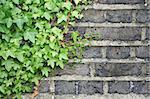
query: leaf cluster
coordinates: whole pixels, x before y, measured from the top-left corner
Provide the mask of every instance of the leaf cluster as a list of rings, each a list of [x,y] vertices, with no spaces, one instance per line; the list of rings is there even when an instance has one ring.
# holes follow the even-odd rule
[[[85,3],[80,0],[68,1],[70,0],[0,0],[0,98],[4,98],[13,97],[13,94],[19,98],[22,93],[29,92],[33,92],[33,86],[38,84],[38,81],[43,77],[48,77],[49,73],[56,67],[64,68],[64,64],[68,62],[69,56],[69,52],[76,56],[76,49],[83,47],[83,44],[77,42],[83,41],[82,37],[80,37],[79,33],[75,31],[69,34],[68,34],[69,26],[72,26],[75,22],[76,19],[80,19],[82,17],[81,10],[80,6]],[[66,35],[70,35],[70,39],[68,40],[66,39]]]

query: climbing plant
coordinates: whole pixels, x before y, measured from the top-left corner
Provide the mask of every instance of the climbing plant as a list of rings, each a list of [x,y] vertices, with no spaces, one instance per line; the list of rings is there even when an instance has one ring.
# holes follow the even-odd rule
[[[39,80],[43,77],[47,77],[53,68],[57,67],[64,68],[64,64],[68,62],[69,58],[69,52],[76,57],[76,49],[79,48],[79,49],[83,47],[83,44],[78,42],[83,42],[84,40],[76,30],[69,33],[69,27],[73,25],[76,19],[80,19],[82,17],[81,12],[81,5],[86,3],[87,0],[72,0],[74,1],[68,0],[0,0],[0,98],[3,99],[11,97],[17,98],[17,99],[21,98],[21,94],[27,92],[33,92],[33,86],[38,85]]]

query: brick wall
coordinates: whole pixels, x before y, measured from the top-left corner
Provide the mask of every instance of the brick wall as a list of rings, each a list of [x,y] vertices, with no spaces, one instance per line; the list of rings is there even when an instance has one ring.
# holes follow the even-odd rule
[[[85,34],[92,37],[91,46],[86,48],[84,52],[84,59],[81,60],[81,63],[73,64],[69,63],[69,64],[65,66],[64,70],[58,70],[55,72],[55,76],[47,78],[43,78],[40,88],[40,93],[37,97],[37,99],[150,99],[150,0],[96,0],[92,1],[92,5],[86,6],[87,10],[83,11],[85,17],[77,23],[73,29],[80,31],[81,34]],[[30,95],[23,95],[24,99],[28,99]]]

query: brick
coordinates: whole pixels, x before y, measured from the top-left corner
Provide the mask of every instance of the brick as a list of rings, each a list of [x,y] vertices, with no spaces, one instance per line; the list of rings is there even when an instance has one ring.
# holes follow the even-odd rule
[[[101,58],[102,57],[101,48],[99,47],[89,47],[85,48],[83,55],[84,58]]]
[[[108,93],[112,93],[111,94],[113,93],[126,94],[130,93],[130,82],[122,81],[110,81],[112,82],[108,82]]]
[[[79,21],[84,22],[93,22],[98,23],[96,22],[102,23],[100,22],[105,22],[106,18],[105,20],[105,11],[96,10],[92,9],[90,9],[83,11],[83,13],[84,17]]]
[[[146,64],[147,63],[143,64],[145,63],[141,64],[143,63],[139,64],[138,63],[132,64],[134,63],[130,64],[132,63],[129,64],[125,63],[114,63],[100,64],[96,63],[98,64],[95,64],[95,76],[106,77],[110,77],[114,76],[112,77],[125,76],[144,76],[142,77],[149,76],[150,74],[150,67],[148,63]]]
[[[130,57],[130,48],[128,47],[108,47],[106,53],[106,57],[109,59],[113,58],[114,59],[126,59]]]
[[[103,92],[103,82],[99,81],[79,81],[79,94],[86,94],[90,95],[97,94],[102,94]]]
[[[148,59],[150,58],[150,46],[146,46],[148,47],[136,47],[136,56],[137,58]]]
[[[150,11],[146,10],[139,10],[141,11],[136,11],[136,22],[143,23],[150,22]]]
[[[85,32],[86,34],[87,35],[93,39],[94,40],[117,40],[126,41],[141,40],[141,30],[143,29],[139,28],[137,28],[131,27],[133,28],[129,27],[123,27],[125,28],[121,27],[123,28],[87,28]]]
[[[117,23],[118,22],[127,23],[131,23],[132,21],[132,12],[131,11],[121,10],[119,11],[107,11],[106,16],[106,20],[109,22]]]
[[[65,66],[64,65],[64,69],[58,69],[55,71],[55,75],[57,76],[68,75],[76,75],[89,76],[90,75],[89,64],[69,64]]]
[[[76,82],[74,81],[55,81],[55,94],[57,95],[70,94],[75,94],[76,92]]]
[[[49,80],[41,80],[39,90],[39,92],[44,93],[49,92],[50,85]]]
[[[97,3],[101,3],[112,4],[144,4],[145,3],[144,0],[97,0]]]
[[[150,40],[150,28],[147,28],[146,31],[146,39]]]
[[[133,83],[132,87],[133,85],[132,91],[133,93],[140,94],[150,94],[150,82],[148,81],[136,81],[138,82],[133,82]]]

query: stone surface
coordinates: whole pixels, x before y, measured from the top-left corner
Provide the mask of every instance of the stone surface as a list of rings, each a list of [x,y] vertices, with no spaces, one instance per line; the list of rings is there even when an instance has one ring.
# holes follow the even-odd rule
[[[141,38],[141,30],[142,32],[141,28],[137,28],[131,27],[133,28],[129,27],[125,27],[127,28],[87,28],[85,33],[87,33],[85,34],[90,36],[88,37],[90,37],[94,40],[116,40],[127,41],[140,40]]]
[[[83,13],[84,17],[79,21],[84,22],[96,22],[94,23],[101,22],[99,23],[104,22],[105,22],[106,18],[105,20],[105,13],[107,12],[98,10],[90,9],[88,10],[83,11]]]
[[[102,94],[103,92],[103,83],[99,81],[79,81],[79,94],[90,94],[88,95],[97,94]]]
[[[150,40],[150,28],[147,28],[146,31],[146,39],[149,40]]]
[[[95,66],[95,76],[108,77],[114,76],[112,77],[119,76],[141,76],[145,77],[149,75],[150,75],[150,68],[149,64],[143,64],[145,63],[141,64],[136,63],[138,64],[128,64],[124,63],[126,64],[121,63],[123,64],[115,63],[99,64],[97,63]]]
[[[41,80],[40,85],[39,92],[44,93],[49,92],[50,86],[49,80]]]
[[[69,75],[76,75],[89,76],[90,72],[89,68],[89,64],[69,64],[65,66],[64,69],[57,69],[55,72],[56,76]]]
[[[96,0],[98,4],[99,3],[103,3],[114,4],[144,4],[145,3],[144,0]]]
[[[130,93],[130,82],[120,81],[110,81],[112,82],[108,82],[108,86],[109,88],[108,93],[112,94],[113,93],[127,94]]]
[[[117,22],[128,23],[132,22],[132,12],[130,11],[125,10],[121,11],[122,10],[118,11],[107,11],[106,15],[106,19],[108,22],[112,22],[117,23]]]
[[[112,59],[110,58],[115,59],[126,59],[130,57],[130,48],[128,47],[107,47],[106,56],[108,59]]]
[[[101,58],[102,56],[101,48],[99,47],[86,47],[84,51],[83,56],[85,58]]]
[[[150,94],[149,96],[143,95],[139,94],[141,95],[135,94],[108,94],[106,95],[68,95],[58,96],[60,95],[55,96],[55,99],[150,99]]]
[[[150,11],[146,10],[137,10],[136,13],[136,22],[144,23],[149,22],[150,22]]]
[[[137,81],[139,82],[133,82],[133,85],[132,92],[138,94],[150,94],[150,82],[146,81],[140,82],[142,81]]]
[[[150,57],[150,46],[146,46],[148,47],[136,47],[136,57],[144,59],[142,58],[146,59],[145,58],[149,59]]]
[[[55,94],[57,95],[70,94],[76,94],[76,82],[74,81],[55,81]]]

